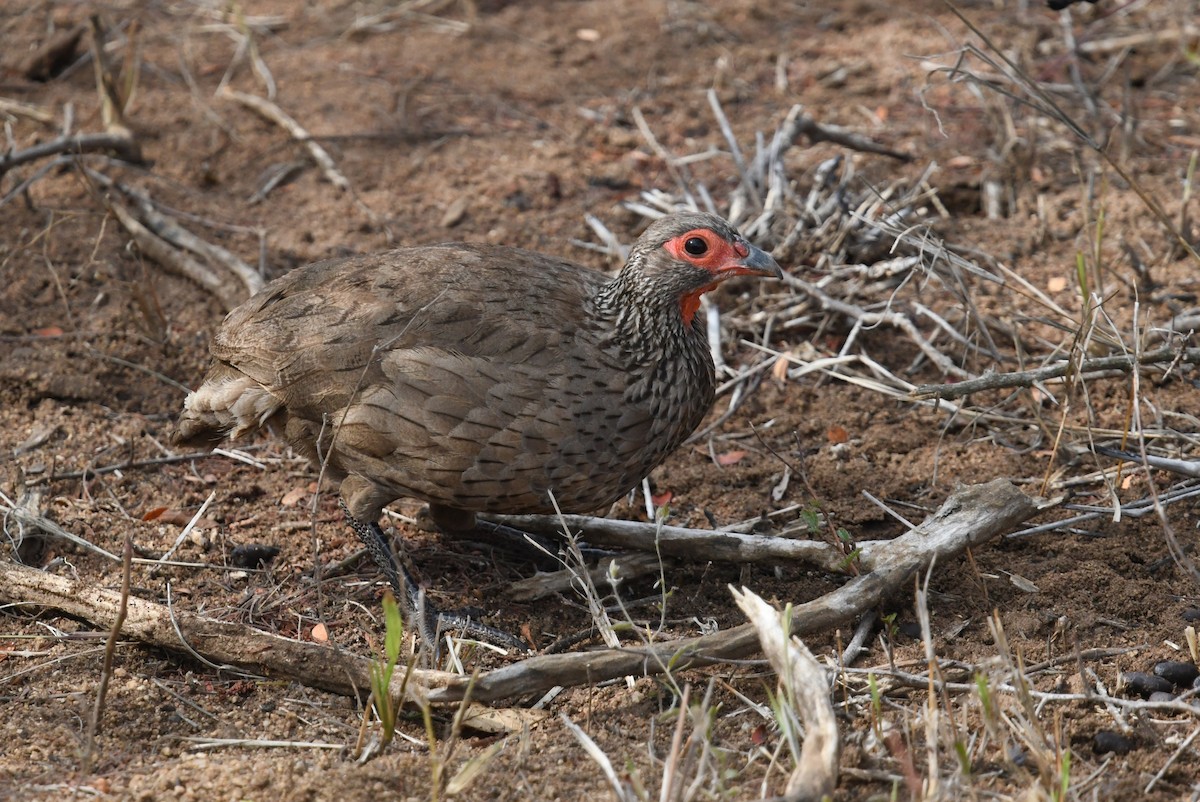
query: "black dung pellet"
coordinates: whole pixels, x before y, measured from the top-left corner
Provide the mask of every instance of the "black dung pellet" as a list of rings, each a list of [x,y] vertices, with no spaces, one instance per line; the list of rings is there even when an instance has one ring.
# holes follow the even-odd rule
[[[1126,754],[1134,748],[1134,742],[1127,737],[1118,733],[1110,731],[1099,731],[1093,737],[1093,749],[1096,755],[1111,753],[1121,755]]]
[[[264,566],[277,556],[280,550],[278,547],[261,544],[246,544],[235,547],[230,554],[230,561],[233,566],[244,568],[255,568]]]
[[[1128,691],[1132,694],[1145,698],[1155,691],[1171,692],[1174,687],[1170,681],[1149,673],[1132,671],[1122,673],[1121,678]]]
[[[1200,674],[1200,669],[1190,663],[1179,661],[1163,661],[1156,664],[1153,669],[1153,673],[1157,676],[1167,680],[1179,688],[1190,688],[1192,684]]]

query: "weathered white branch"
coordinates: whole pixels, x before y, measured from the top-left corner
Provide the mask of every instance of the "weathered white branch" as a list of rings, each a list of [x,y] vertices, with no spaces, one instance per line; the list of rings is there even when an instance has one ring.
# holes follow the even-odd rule
[[[902,588],[914,573],[924,569],[935,559],[941,564],[966,550],[990,541],[1052,504],[1027,496],[1006,480],[998,479],[982,485],[966,486],[953,493],[939,510],[914,529],[881,546],[872,571],[860,575],[826,596],[794,607],[793,634],[802,635],[840,626],[880,603],[888,595]],[[542,692],[559,685],[568,686],[595,683],[627,675],[652,675],[666,671],[742,658],[757,650],[758,636],[750,624],[709,635],[628,648],[568,654],[541,655],[483,674],[471,686],[471,698],[484,701]],[[458,678],[447,687],[430,692],[430,701],[445,702],[463,698],[469,682]]]
[[[730,586],[734,598],[756,631],[764,653],[784,688],[780,698],[789,702],[799,716],[804,730],[804,739],[799,758],[786,786],[786,799],[796,802],[815,802],[832,797],[837,782],[840,745],[836,718],[831,699],[829,683],[824,670],[805,644],[796,636],[788,637],[785,627],[790,627],[790,620],[756,594],[745,588],[740,591]]]

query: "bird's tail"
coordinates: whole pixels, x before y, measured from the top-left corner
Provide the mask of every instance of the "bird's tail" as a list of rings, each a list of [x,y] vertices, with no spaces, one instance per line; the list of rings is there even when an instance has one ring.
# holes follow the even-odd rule
[[[211,370],[200,387],[188,395],[177,428],[172,437],[173,445],[211,446],[227,438],[236,438],[260,428],[282,408],[282,401],[250,378],[228,366],[218,365]]]

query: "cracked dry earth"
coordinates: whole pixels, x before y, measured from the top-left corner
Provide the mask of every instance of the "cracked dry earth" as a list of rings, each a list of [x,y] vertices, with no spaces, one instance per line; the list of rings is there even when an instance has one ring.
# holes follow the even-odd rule
[[[629,243],[645,221],[620,205],[647,189],[675,187],[670,168],[637,131],[635,107],[664,148],[680,156],[726,147],[705,95],[714,88],[740,142],[772,131],[796,102],[821,122],[858,131],[914,157],[911,164],[807,142],[787,154],[788,176],[804,186],[822,161],[842,153],[868,183],[916,177],[928,166],[944,211],[929,218],[938,235],[1004,262],[1058,305],[1077,311],[1076,255],[1094,252],[1097,208],[1103,209],[1106,309],[1118,331],[1131,331],[1134,303],[1150,326],[1197,307],[1200,269],[1179,251],[1124,180],[1095,168],[1068,133],[1017,109],[1007,133],[995,99],[931,73],[928,60],[976,39],[942,2],[761,3],[606,0],[381,4],[322,0],[246,4],[242,22],[211,2],[112,2],[101,5],[49,1],[0,7],[0,97],[45,109],[49,121],[0,108],[16,149],[53,138],[69,104],[77,132],[104,128],[87,46],[49,81],[28,79],[21,62],[52,35],[99,12],[111,30],[137,34],[138,86],[125,116],[151,165],[108,168],[146,190],[194,230],[276,275],[316,259],[458,238],[543,250],[603,269],[614,263],[571,240],[594,242],[589,213]],[[251,462],[217,456],[97,473],[94,468],[160,458],[185,387],[200,380],[222,308],[213,296],[143,256],[76,171],[57,166],[0,208],[0,489],[13,500],[32,490],[47,518],[114,553],[128,534],[145,554],[162,555],[211,494],[203,519],[174,555],[185,562],[225,565],[235,546],[261,542],[281,549],[266,572],[137,567],[132,593],[181,608],[306,640],[322,630],[336,646],[368,655],[381,636],[378,577],[368,564],[313,585],[312,561],[336,562],[358,548],[327,491],[309,515],[317,475],[274,439],[246,444]],[[179,655],[124,641],[118,649],[93,771],[80,772],[83,735],[101,674],[102,640],[88,623],[42,610],[6,606],[0,621],[0,799],[435,799],[430,752],[420,716],[403,716],[398,741],[364,766],[351,760],[362,702],[283,682],[246,680]],[[706,438],[677,452],[650,477],[677,524],[705,529],[791,508],[771,521],[781,527],[815,504],[858,541],[898,536],[905,526],[864,497],[863,490],[917,521],[961,483],[1008,476],[1029,489],[1100,468],[1055,442],[1057,423],[1122,430],[1131,410],[1128,377],[1097,378],[1067,411],[1026,390],[1011,427],[974,423],[814,372],[794,380],[767,379]],[[1184,630],[1200,602],[1197,580],[1169,557],[1162,521],[1151,515],[1000,541],[932,572],[930,610],[937,658],[973,667],[994,663],[1000,650],[988,622],[994,611],[1025,664],[1068,658],[1031,681],[1038,690],[1080,691],[1090,671],[1115,694],[1120,672],[1188,658]],[[1064,57],[1061,17],[1035,3],[963,3],[964,14],[1043,82],[1070,87],[1074,68],[1104,88],[1105,108],[1137,120],[1119,131],[1106,116],[1115,154],[1178,221],[1188,160],[1200,146],[1200,101],[1193,39]],[[625,778],[637,777],[656,799],[677,705],[676,687],[658,678],[564,690],[543,723],[505,735],[464,732],[445,761],[451,774],[498,742],[504,745],[460,799],[567,800],[609,797],[602,771],[559,720],[564,713],[585,730]],[[1103,705],[1062,701],[1039,709],[1039,727],[1070,752],[1071,798],[1195,799],[1200,758],[1194,742],[1143,792],[1199,720],[1194,712],[1123,713],[1132,750],[1119,756],[1096,749],[1096,733],[1119,728]],[[507,599],[508,585],[535,570],[515,556],[399,525],[439,604],[482,608],[491,623],[545,642],[589,626],[587,611],[572,594],[528,604]],[[716,711],[708,732],[720,769],[697,786],[697,798],[750,799],[782,793],[790,761],[774,722],[758,713],[774,683],[761,663],[680,672],[674,681],[710,690]],[[777,604],[813,599],[845,580],[806,568],[676,561],[667,564],[669,636],[743,623],[725,587],[742,583]],[[837,799],[906,798],[905,754],[876,740],[869,706],[835,694],[844,743]],[[960,772],[949,739],[939,744],[943,797],[1048,798],[1053,784],[1024,752],[996,750]],[[246,26],[277,90],[275,100],[327,147],[353,191],[337,191],[280,129],[215,95],[220,84],[262,95],[267,84],[239,42]],[[1102,3],[1071,11],[1067,27],[1085,43],[1195,19],[1195,3]],[[881,610],[886,621],[856,665],[924,669],[910,590]],[[28,539],[19,550],[26,563],[107,588],[119,587],[120,567],[56,540]],[[1144,413],[1185,431],[1200,411],[1196,372],[1184,364],[1168,380],[1143,380]],[[855,333],[876,360],[914,384],[945,380],[898,330],[880,327]],[[922,691],[889,693],[880,713],[928,784]],[[776,328],[768,345],[798,354],[835,355],[847,340],[849,325]],[[974,301],[995,319],[1024,320],[1038,343],[1070,340],[1020,314],[1029,297],[985,285]],[[729,197],[738,179],[727,157],[694,163],[715,198]],[[1165,521],[1186,551],[1198,538],[1195,500],[1167,507]],[[966,694],[946,700],[957,731],[977,735],[989,726]],[[853,623],[807,640],[818,657],[835,657],[855,629]],[[714,298],[724,310],[744,308],[769,289],[739,283]],[[204,739],[290,740],[292,747],[202,747]],[[749,366],[761,353],[728,336],[725,360]],[[1086,503],[1106,503],[1102,484],[1056,487]],[[980,199],[988,185],[1004,187],[1003,213],[990,216]],[[1146,473],[1126,474],[1125,500],[1147,494]],[[475,652],[467,668],[500,666],[513,658]],[[253,203],[270,167],[290,177]],[[26,165],[0,182],[5,195],[40,165]],[[617,504],[613,516],[645,519],[641,502]],[[652,580],[638,580],[628,599],[657,598]],[[1071,656],[1094,648],[1115,651],[1085,665]],[[812,279],[815,259],[784,266]],[[797,475],[777,494],[786,459]]]

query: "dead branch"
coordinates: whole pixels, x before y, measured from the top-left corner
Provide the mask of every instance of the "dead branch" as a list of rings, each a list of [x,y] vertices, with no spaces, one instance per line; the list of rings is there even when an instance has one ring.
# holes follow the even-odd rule
[[[1032,386],[1036,383],[1064,376],[1070,372],[1085,373],[1108,370],[1128,372],[1141,365],[1178,361],[1193,364],[1200,364],[1200,347],[1181,350],[1174,348],[1164,348],[1138,355],[1130,354],[1086,359],[1077,364],[1067,360],[1033,370],[1008,373],[993,373],[972,379],[950,384],[920,385],[909,394],[914,398],[939,397],[945,399],[956,398],[987,390]]]
[[[0,176],[17,166],[51,156],[61,154],[75,155],[87,153],[106,152],[124,161],[136,164],[145,164],[137,144],[128,134],[116,132],[107,132],[63,136],[22,150],[0,155]]]
[[[294,139],[304,144],[313,159],[321,169],[327,180],[339,190],[346,191],[350,189],[350,182],[338,169],[332,157],[311,135],[307,130],[277,105],[266,99],[224,87],[220,91],[219,96],[240,103],[269,121],[281,127]]]
[[[817,301],[823,309],[835,311],[846,316],[855,321],[856,327],[870,327],[885,324],[899,329],[907,335],[922,352],[929,359],[944,373],[966,379],[972,375],[957,366],[950,358],[936,349],[927,339],[922,336],[913,322],[905,315],[894,312],[871,312],[833,297],[812,283],[785,273],[784,279],[786,283],[799,289]]]
[[[122,636],[180,654],[195,654],[224,668],[232,668],[295,682],[345,696],[357,696],[370,688],[369,659],[343,651],[336,646],[292,640],[237,623],[216,620],[130,596]],[[97,628],[110,629],[120,614],[122,594],[82,582],[70,580],[14,563],[0,562],[0,604],[50,608],[87,621]],[[503,711],[472,703],[465,716],[464,726],[486,732],[509,732],[546,715],[537,711]],[[426,687],[445,685],[458,676],[444,672],[415,669],[406,691],[407,700],[418,700]],[[393,681],[393,693],[398,693],[404,678],[401,670]]]
[[[22,116],[47,125],[53,124],[55,120],[55,115],[44,107],[35,104],[22,102],[7,98],[0,97],[0,114],[18,116]]]
[[[779,536],[754,535],[722,530],[706,530],[580,515],[525,515],[493,516],[479,516],[534,534],[561,535],[562,525],[579,532],[590,545],[637,550],[693,560],[710,560],[738,563],[807,563],[827,572],[845,573],[849,560],[845,551],[830,543]],[[856,559],[867,570],[874,568],[881,550],[885,551],[893,541],[868,541],[854,544],[860,551]]]
[[[508,589],[508,596],[516,601],[529,602],[578,587],[580,569],[564,569],[558,571],[542,573],[512,583]],[[659,571],[661,563],[655,554],[635,553],[604,559],[595,568],[587,569],[592,586],[605,587],[612,571],[616,580],[623,581]]]
[[[98,183],[119,193],[131,201],[137,210],[140,220],[152,234],[177,248],[188,251],[222,267],[235,275],[246,288],[247,295],[253,295],[263,288],[264,281],[260,273],[227,249],[200,238],[160,211],[149,196],[141,191],[117,181],[102,173],[85,168],[89,177]]]
[[[105,199],[106,205],[134,240],[143,254],[170,272],[193,281],[216,296],[227,313],[244,301],[241,288],[231,281],[218,275],[209,268],[186,254],[152,232],[123,205],[110,197]]]
[[[944,560],[988,541],[1049,505],[1026,496],[1004,479],[959,489],[919,527],[881,546],[874,567],[827,596],[795,607],[793,634],[812,633],[842,624],[870,609],[935,560]],[[216,664],[263,673],[349,696],[368,687],[368,660],[328,646],[295,641],[235,623],[219,621],[140,599],[130,599],[123,635],[178,653],[195,654]],[[544,692],[554,686],[588,684],[628,675],[646,675],[744,657],[756,650],[759,641],[752,626],[745,625],[712,635],[631,648],[582,653],[537,656],[485,674],[474,682],[470,698],[486,703],[510,696]],[[111,627],[121,604],[119,593],[9,563],[0,563],[0,604],[46,606],[86,620],[101,628]],[[436,687],[425,698],[432,703],[454,703],[463,700],[472,680],[443,672],[420,671],[414,686]],[[512,719],[488,718],[495,713],[472,707],[468,725],[477,729],[508,729]]]
[[[790,802],[818,802],[832,797],[837,782],[840,745],[837,723],[824,670],[805,644],[796,636],[788,637],[785,627],[790,627],[790,617],[779,612],[757,595],[745,588],[740,591],[730,586],[735,600],[756,631],[764,652],[782,687],[781,702],[790,704],[799,716],[804,732],[804,740],[796,766],[788,780],[784,797]]]
[[[810,143],[829,142],[854,150],[885,156],[905,162],[912,161],[912,156],[906,153],[888,148],[864,136],[838,126],[820,124],[811,117],[803,113],[803,106],[798,104],[789,112],[779,136],[789,145],[802,135],[807,137]]]
[[[1140,454],[1104,446],[1098,444],[1092,447],[1095,453],[1156,470],[1163,470],[1195,478],[1200,478],[1200,461],[1192,460],[1174,459],[1152,454]]]
[[[987,542],[1051,504],[1027,496],[1006,480],[998,479],[986,484],[963,487],[951,495],[938,511],[913,530],[891,541],[873,569],[821,598],[794,607],[792,634],[803,635],[839,626],[861,614],[904,586],[913,573]],[[623,676],[650,675],[745,657],[755,651],[759,642],[752,625],[745,625],[711,635],[622,649],[607,649],[593,652],[537,656],[484,674],[471,683],[471,698],[484,701],[543,692],[555,686],[591,684]],[[430,694],[430,700],[441,703],[462,699],[469,683],[461,678]]]

